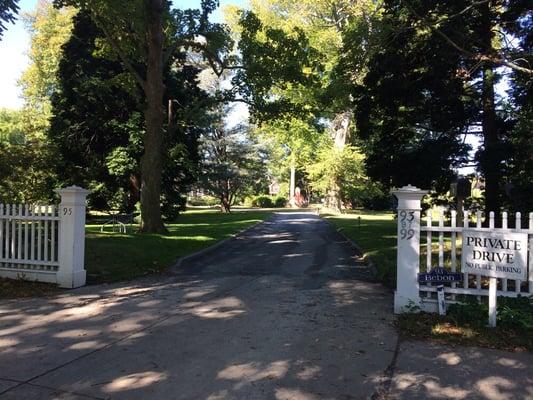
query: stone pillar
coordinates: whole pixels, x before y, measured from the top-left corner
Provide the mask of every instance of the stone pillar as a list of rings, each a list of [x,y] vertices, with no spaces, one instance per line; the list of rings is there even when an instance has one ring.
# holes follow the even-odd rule
[[[73,288],[84,286],[86,282],[86,272],[84,268],[85,236],[86,196],[90,192],[77,186],[73,186],[55,191],[61,196],[61,202],[59,207],[60,225],[58,249],[59,261],[59,267],[57,275],[57,282],[60,287],[67,288]]]
[[[420,306],[420,300],[418,279],[420,254],[420,230],[421,200],[428,192],[419,189],[413,186],[409,185],[392,192],[398,200],[397,260],[397,288],[395,292],[394,305],[394,313],[401,313],[407,311],[406,305]]]

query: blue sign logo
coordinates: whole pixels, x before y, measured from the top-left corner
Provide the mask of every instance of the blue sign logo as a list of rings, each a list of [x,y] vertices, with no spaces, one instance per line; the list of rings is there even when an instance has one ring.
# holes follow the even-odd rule
[[[423,283],[436,283],[455,282],[459,282],[463,280],[463,273],[454,273],[450,272],[443,268],[439,267],[433,267],[429,273],[418,273],[418,282]]]

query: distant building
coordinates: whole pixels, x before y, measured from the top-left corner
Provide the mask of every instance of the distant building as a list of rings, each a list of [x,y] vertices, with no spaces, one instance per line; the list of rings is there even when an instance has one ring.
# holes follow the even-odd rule
[[[275,181],[269,185],[269,193],[271,196],[275,196],[279,194],[280,190],[280,185]]]

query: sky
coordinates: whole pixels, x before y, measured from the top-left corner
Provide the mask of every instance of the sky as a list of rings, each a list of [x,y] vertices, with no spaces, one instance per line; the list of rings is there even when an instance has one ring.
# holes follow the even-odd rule
[[[28,32],[26,31],[22,21],[19,18],[16,23],[7,25],[8,29],[4,33],[0,42],[0,108],[6,108],[17,109],[22,107],[22,101],[20,98],[20,90],[16,83],[28,64],[28,58],[26,54],[30,45]],[[224,6],[232,4],[242,7],[247,6],[247,0],[220,0],[220,6],[211,16],[212,21],[219,22],[223,20],[222,10]],[[187,9],[200,7],[201,0],[173,0],[174,5],[179,8]],[[20,0],[19,5],[22,12],[30,11],[34,9],[38,0]]]

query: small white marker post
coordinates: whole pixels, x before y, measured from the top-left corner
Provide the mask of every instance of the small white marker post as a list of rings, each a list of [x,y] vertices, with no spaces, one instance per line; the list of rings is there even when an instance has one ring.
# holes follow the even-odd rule
[[[496,327],[497,313],[497,278],[494,277],[490,277],[489,286],[489,327]]]
[[[439,315],[443,316],[446,315],[446,306],[444,290],[444,285],[440,284],[437,287],[437,291],[438,307]]]

